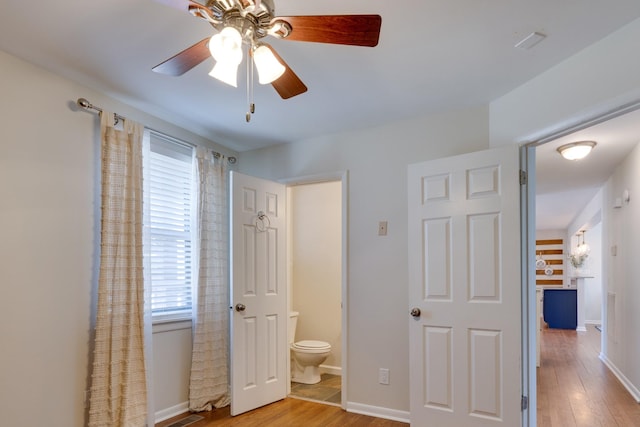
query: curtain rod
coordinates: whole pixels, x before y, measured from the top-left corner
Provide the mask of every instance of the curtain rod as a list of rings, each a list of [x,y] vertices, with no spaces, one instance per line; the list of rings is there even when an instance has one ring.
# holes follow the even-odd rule
[[[78,98],[77,103],[79,106],[85,109],[90,110],[97,111],[95,112],[101,113],[104,111],[100,108],[91,104],[86,98]],[[118,124],[119,120],[125,120],[125,117],[121,116],[116,113],[114,113],[115,124]]]
[[[92,104],[85,98],[77,98],[77,104],[84,109],[94,111],[100,113],[104,112],[101,108]],[[227,157],[228,164],[234,164],[237,162],[237,158],[233,156],[224,156],[222,153],[211,150],[215,158],[222,158]],[[121,120],[126,120],[126,118],[114,112],[114,119],[116,125]],[[148,128],[151,130],[158,133],[163,134],[165,133]]]

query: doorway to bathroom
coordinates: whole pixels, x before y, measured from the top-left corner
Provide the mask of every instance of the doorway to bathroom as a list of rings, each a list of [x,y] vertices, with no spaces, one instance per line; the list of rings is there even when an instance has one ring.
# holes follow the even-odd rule
[[[300,357],[291,352],[289,360],[290,366],[290,396],[344,407],[346,382],[344,343],[346,339],[344,332],[346,300],[346,173],[331,177],[314,177],[287,183],[287,226],[288,288],[289,310],[297,313],[296,326],[290,331],[289,344],[304,342],[327,343],[331,348],[329,354],[318,366],[320,381],[311,385],[297,379],[301,376]]]

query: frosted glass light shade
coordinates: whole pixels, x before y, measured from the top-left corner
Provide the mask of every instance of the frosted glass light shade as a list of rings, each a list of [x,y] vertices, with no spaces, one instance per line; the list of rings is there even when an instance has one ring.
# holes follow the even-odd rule
[[[264,45],[260,45],[253,50],[253,56],[256,67],[258,71],[259,81],[260,84],[269,84],[281,77],[285,71],[285,67],[280,63],[273,53],[270,48]]]
[[[209,75],[233,87],[237,87],[237,77],[238,63],[218,61],[210,72]]]
[[[557,150],[565,159],[570,160],[579,160],[585,158],[592,150],[596,146],[596,142],[592,141],[581,141],[560,146]]]
[[[209,44],[209,49],[211,54],[217,61],[224,60],[236,60],[239,54],[239,63],[242,59],[242,37],[238,30],[232,27],[225,27],[221,32],[211,37]]]
[[[237,74],[238,66],[242,60],[242,38],[238,30],[232,27],[225,27],[221,32],[211,37],[209,44],[209,49],[216,63],[209,75],[221,81],[234,87],[237,87]]]

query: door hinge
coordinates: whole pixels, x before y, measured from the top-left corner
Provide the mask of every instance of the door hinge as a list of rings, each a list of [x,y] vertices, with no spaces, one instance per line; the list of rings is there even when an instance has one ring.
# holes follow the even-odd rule
[[[528,409],[529,403],[528,396],[523,396],[525,395],[521,396],[521,411],[529,410]]]
[[[527,183],[527,172],[523,170],[520,170],[520,185],[526,185]]]

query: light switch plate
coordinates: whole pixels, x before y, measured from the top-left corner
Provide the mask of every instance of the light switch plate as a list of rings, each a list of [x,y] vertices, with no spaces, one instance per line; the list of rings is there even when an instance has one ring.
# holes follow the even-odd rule
[[[387,221],[381,221],[379,222],[378,235],[381,236],[386,236],[387,234]]]

